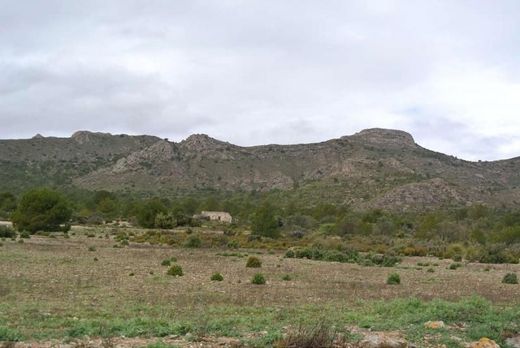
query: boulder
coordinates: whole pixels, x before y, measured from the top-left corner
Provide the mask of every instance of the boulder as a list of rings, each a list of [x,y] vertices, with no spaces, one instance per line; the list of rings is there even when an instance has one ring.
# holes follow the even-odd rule
[[[513,348],[520,348],[520,335],[515,335],[517,336],[507,338],[505,341],[507,345]]]
[[[359,344],[361,348],[407,348],[408,344],[401,334],[397,333],[384,333],[380,332],[378,333],[370,333],[365,336],[363,340]]]
[[[500,346],[494,341],[488,338],[484,337],[477,341],[472,343],[467,347],[470,348],[500,348]]]
[[[442,321],[429,321],[424,324],[424,326],[425,328],[430,329],[438,329],[443,328],[445,327],[445,323]]]

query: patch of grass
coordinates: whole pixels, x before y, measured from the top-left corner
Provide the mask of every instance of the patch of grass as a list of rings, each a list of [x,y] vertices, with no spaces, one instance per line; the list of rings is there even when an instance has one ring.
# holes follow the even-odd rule
[[[3,341],[10,342],[14,342],[22,340],[22,335],[16,330],[0,325],[0,342]]]
[[[171,264],[171,260],[169,259],[164,259],[163,261],[162,259],[161,265],[164,266],[170,266]]]
[[[339,342],[341,339],[336,329],[329,324],[324,322],[320,322],[312,326],[300,326],[296,331],[291,331],[282,339],[276,342],[275,346],[281,348],[291,348],[295,347],[310,348],[337,347],[347,347],[347,342]]]
[[[258,285],[262,285],[266,283],[266,280],[263,274],[261,273],[256,273],[252,278],[251,283],[254,284]]]
[[[450,263],[449,269],[451,270],[455,270],[463,266],[462,265],[461,263],[452,263],[451,265]]]
[[[503,278],[502,283],[507,284],[518,284],[518,278],[516,273],[507,273]]]
[[[283,276],[282,279],[284,281],[291,281],[292,279],[292,277],[288,274],[287,274]]]
[[[401,282],[400,275],[396,273],[393,273],[389,275],[386,282],[389,285],[399,285]]]
[[[190,248],[200,248],[202,244],[202,243],[201,239],[197,236],[193,235],[190,235],[186,240],[184,244],[185,247]]]
[[[223,281],[224,277],[219,273],[217,272],[213,274],[210,278],[211,281]]]
[[[261,260],[258,258],[254,256],[250,256],[247,261],[246,263],[246,267],[251,268],[260,268],[262,264]]]
[[[167,272],[167,275],[174,276],[183,276],[184,274],[181,266],[179,265],[174,265],[170,267]]]

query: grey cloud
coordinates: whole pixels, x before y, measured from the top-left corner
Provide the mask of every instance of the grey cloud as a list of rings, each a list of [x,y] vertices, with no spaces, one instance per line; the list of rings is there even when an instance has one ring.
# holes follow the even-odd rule
[[[490,135],[486,122],[492,117],[510,120],[514,118],[502,105],[520,106],[515,101],[516,88],[520,83],[519,43],[520,31],[520,4],[517,0],[485,1],[411,1],[398,0],[360,1],[261,0],[244,2],[237,0],[213,1],[124,0],[106,1],[50,1],[6,0],[0,10],[0,120],[4,125],[0,130],[0,138],[26,137],[36,133],[66,136],[78,129],[135,133],[147,133],[179,140],[194,132],[201,132],[243,145],[318,141],[353,133],[363,128],[377,126],[400,128],[412,132],[418,142],[434,149],[470,159],[492,159],[512,155],[501,150],[508,144],[513,144],[520,129],[520,121]],[[487,116],[480,113],[481,105],[467,99],[449,98],[451,89],[472,88],[467,76],[481,76],[481,89],[485,90],[489,70],[498,71],[496,84],[510,92],[504,101],[498,96],[490,100],[497,104],[497,114]],[[445,71],[458,71],[460,66],[468,70],[463,74],[445,77]],[[414,107],[422,113],[409,113]],[[474,113],[471,128],[468,123]]]

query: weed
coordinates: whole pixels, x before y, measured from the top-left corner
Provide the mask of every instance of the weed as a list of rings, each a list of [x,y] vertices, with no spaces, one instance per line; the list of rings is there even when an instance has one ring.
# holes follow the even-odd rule
[[[173,276],[181,276],[185,275],[183,273],[182,267],[179,265],[173,265],[168,269],[167,274]]]
[[[401,283],[400,275],[396,273],[393,273],[388,276],[387,281],[386,283],[390,285],[397,285]]]
[[[223,281],[224,278],[223,277],[220,273],[217,272],[213,274],[210,279],[212,281]]]
[[[252,284],[261,285],[266,283],[266,280],[263,274],[261,273],[256,273],[253,277],[251,281]]]
[[[507,284],[518,284],[518,278],[516,274],[517,273],[507,273],[504,277],[502,281],[502,283]]]
[[[246,266],[246,267],[251,268],[260,268],[262,264],[260,259],[254,256],[250,256],[247,261]]]

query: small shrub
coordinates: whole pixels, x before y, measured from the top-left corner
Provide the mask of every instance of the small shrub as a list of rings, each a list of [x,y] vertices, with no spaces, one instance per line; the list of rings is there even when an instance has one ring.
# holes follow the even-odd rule
[[[301,347],[309,348],[334,347],[347,347],[347,342],[345,342],[345,338],[340,336],[336,330],[331,326],[323,322],[320,322],[312,327],[305,327],[301,326],[295,331],[290,332],[282,339],[276,342],[276,347],[284,348]]]
[[[96,248],[93,246],[89,246],[88,249],[88,251],[92,252],[96,251]]]
[[[220,273],[217,272],[213,274],[210,279],[212,281],[223,281],[224,278],[223,277]]]
[[[393,273],[388,276],[387,281],[386,283],[390,285],[396,285],[400,284],[401,280],[400,279],[400,275],[396,273]]]
[[[132,272],[128,275],[130,276],[134,276],[135,274],[136,273]]]
[[[95,261],[98,261],[98,258],[96,257],[95,256],[93,260]]]
[[[168,269],[167,274],[171,276],[183,276],[183,271],[181,266],[179,265],[173,265]]]
[[[261,285],[265,284],[266,282],[264,275],[260,273],[256,273],[253,277],[251,281],[252,284]]]
[[[509,273],[505,275],[502,281],[502,283],[507,284],[518,284],[518,278],[516,274],[517,273]]]
[[[433,273],[436,271],[432,268],[430,268],[426,271],[429,273]]]
[[[0,238],[12,238],[16,237],[16,233],[14,229],[8,226],[0,226]]]
[[[190,235],[186,240],[184,244],[185,247],[190,248],[200,248],[202,243],[201,239],[198,237],[194,235]]]
[[[20,233],[20,238],[29,239],[31,238],[29,232],[25,231],[24,231]]]
[[[284,281],[291,281],[292,279],[290,275],[287,274],[283,276],[282,279]]]
[[[261,260],[259,258],[252,256],[248,258],[246,265],[246,267],[251,268],[260,268],[262,263],[261,264]]]
[[[449,269],[451,270],[455,270],[463,266],[462,265],[461,263],[452,263],[451,265],[450,263]]]
[[[169,259],[164,259],[161,263],[162,266],[170,266],[171,264],[171,260]]]
[[[295,257],[295,253],[294,250],[291,249],[287,250],[287,251],[285,255],[286,258],[293,258]]]

